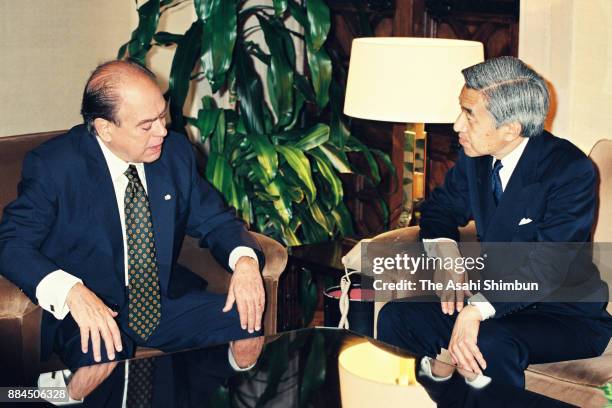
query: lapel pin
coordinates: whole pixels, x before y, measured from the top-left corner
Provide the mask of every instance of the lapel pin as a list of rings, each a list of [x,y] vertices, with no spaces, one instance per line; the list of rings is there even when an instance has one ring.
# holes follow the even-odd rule
[[[169,200],[172,198],[170,194],[166,194],[164,197],[164,200],[168,201]]]

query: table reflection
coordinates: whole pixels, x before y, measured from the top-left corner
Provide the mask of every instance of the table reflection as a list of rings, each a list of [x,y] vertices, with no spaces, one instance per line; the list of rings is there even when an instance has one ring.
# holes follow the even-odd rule
[[[415,379],[428,405],[447,407],[478,406],[568,406],[559,402],[522,390],[496,383],[487,378],[426,357],[418,356],[349,331],[329,328],[313,328],[295,331],[269,337],[242,340],[227,344],[173,353],[145,359],[137,359],[83,367],[72,373],[61,371],[41,374],[39,380],[57,380],[56,385],[64,381],[72,398],[71,405],[98,407],[319,407],[340,407],[346,399],[340,392],[339,354],[353,346],[368,343],[403,361],[412,360],[410,377]],[[375,381],[362,383],[358,388],[343,387],[342,393],[363,391],[361,388],[376,387]],[[419,406],[418,402],[407,396],[399,400],[403,406]],[[383,395],[378,403],[390,406]],[[374,388],[365,390],[373,393]]]

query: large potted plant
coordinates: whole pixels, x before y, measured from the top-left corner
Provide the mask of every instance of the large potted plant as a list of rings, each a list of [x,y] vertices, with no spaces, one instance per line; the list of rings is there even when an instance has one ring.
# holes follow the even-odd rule
[[[351,217],[343,201],[343,188],[339,174],[354,172],[346,153],[356,151],[364,154],[370,169],[368,177],[374,185],[380,181],[376,155],[385,163],[390,162],[382,152],[369,149],[350,133],[341,114],[343,91],[332,79],[332,62],[324,46],[330,26],[329,9],[323,0],[308,0],[301,4],[293,0],[275,0],[267,5],[235,0],[149,0],[138,8],[139,23],[128,42],[119,49],[119,58],[132,58],[146,65],[147,55],[154,47],[175,47],[167,94],[170,104],[171,128],[183,132],[188,124],[197,127],[200,141],[209,143],[205,176],[222,194],[244,220],[257,230],[291,245],[324,241],[337,236],[351,235],[353,231]],[[184,116],[183,109],[191,82],[208,80],[214,94],[228,92],[232,109],[218,107],[211,95],[203,97],[196,117]],[[197,18],[183,34],[158,31],[159,17],[186,2],[192,2]],[[261,30],[269,52],[252,40],[253,32]],[[255,70],[254,59],[261,61],[268,68],[264,79]],[[293,17],[303,30],[292,30],[287,25],[288,17]],[[297,57],[296,44],[304,49],[305,63]],[[302,64],[306,66],[307,75],[300,72]],[[320,121],[323,112],[328,123]]]

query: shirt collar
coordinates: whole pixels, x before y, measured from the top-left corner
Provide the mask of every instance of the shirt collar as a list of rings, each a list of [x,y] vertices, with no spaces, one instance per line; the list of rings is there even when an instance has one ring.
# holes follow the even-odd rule
[[[126,162],[115,155],[103,142],[97,135],[96,138],[101,148],[104,157],[110,172],[111,178],[114,182],[119,180],[124,177],[124,173],[131,164],[135,165],[139,173],[139,174],[143,174],[144,167],[143,163],[132,163]]]
[[[521,157],[524,150],[529,140],[530,139],[524,136],[520,144],[516,147],[501,160],[504,169],[506,169],[509,171],[513,171]],[[495,159],[492,161],[495,162]]]

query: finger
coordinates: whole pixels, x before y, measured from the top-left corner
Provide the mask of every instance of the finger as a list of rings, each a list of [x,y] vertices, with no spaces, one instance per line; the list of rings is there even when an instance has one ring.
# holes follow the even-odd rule
[[[462,356],[463,355],[466,362],[466,367],[470,369],[473,372],[477,373],[482,374],[482,372],[469,346],[465,342],[461,342],[458,346],[461,351]]]
[[[109,360],[114,360],[115,356],[115,351],[113,337],[107,325],[103,324],[100,328],[101,338],[104,343],[104,347],[106,348],[107,356]]]
[[[82,351],[84,354],[88,352],[89,334],[89,329],[85,327],[81,327],[80,329],[81,339],[81,347]]]
[[[446,300],[446,301],[443,302],[443,310],[446,314],[451,315],[453,314],[454,308],[454,303],[455,302]]]
[[[456,292],[456,308],[457,312],[459,312],[463,309],[464,303],[464,292],[461,290],[457,291]]]
[[[256,304],[255,299],[250,299],[247,301],[248,319],[248,329],[249,333],[253,333],[255,329],[256,311]]]
[[[97,327],[91,330],[92,351],[94,356],[94,361],[99,362],[101,361],[100,344],[100,334]]]
[[[232,307],[236,300],[233,292],[233,288],[231,286],[230,289],[228,292],[227,299],[224,307],[222,310],[223,312],[227,312],[231,310]]]
[[[468,369],[469,371],[469,366],[467,362],[467,360],[458,344],[456,343],[449,347],[449,351],[451,354],[455,359],[458,367]]]
[[[256,307],[255,316],[255,330],[257,331],[261,330],[261,326],[262,318],[264,307],[260,304],[259,303]]]
[[[120,331],[116,322],[112,319],[110,319],[108,323],[109,328],[111,336],[113,341],[114,347],[118,352],[122,352],[122,344]]]
[[[244,305],[244,300],[240,299],[236,301],[236,303],[239,315],[241,327],[244,331],[247,327],[248,316],[247,315],[248,311],[245,304]]]
[[[476,344],[468,344],[472,353],[472,354],[482,369],[486,369],[486,362],[484,358],[484,357]]]

